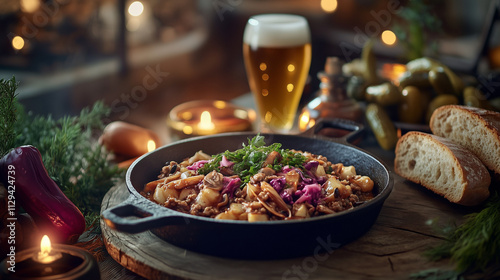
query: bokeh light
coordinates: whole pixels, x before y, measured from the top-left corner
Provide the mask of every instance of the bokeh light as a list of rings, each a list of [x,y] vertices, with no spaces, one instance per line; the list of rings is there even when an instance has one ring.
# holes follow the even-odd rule
[[[20,50],[24,47],[25,43],[24,39],[23,38],[19,36],[15,36],[12,40],[12,47],[16,50]]]
[[[143,5],[140,1],[133,1],[135,2],[131,3],[128,9],[128,13],[131,15],[136,17],[141,15],[142,14],[144,10],[144,6]]]
[[[321,6],[322,10],[328,13],[333,13],[337,8],[338,4],[337,0],[321,0]]]
[[[397,39],[395,33],[389,30],[384,30],[386,31],[382,32],[381,37],[383,43],[390,46],[395,44]]]

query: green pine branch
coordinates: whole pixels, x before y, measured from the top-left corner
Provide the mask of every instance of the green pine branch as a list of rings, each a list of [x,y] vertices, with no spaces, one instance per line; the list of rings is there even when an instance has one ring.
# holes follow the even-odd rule
[[[83,109],[78,116],[66,116],[56,120],[50,116],[35,116],[30,112],[26,113],[24,109],[16,100],[16,92],[18,84],[14,77],[9,80],[0,80],[0,140],[0,155],[3,156],[13,148],[24,145],[33,145],[40,151],[46,169],[49,174],[65,194],[82,212],[88,221],[96,220],[99,216],[102,199],[107,191],[123,177],[125,171],[109,161],[110,153],[102,146],[96,140],[101,133],[105,125],[103,121],[110,113],[110,109],[98,100],[92,107]],[[98,227],[99,223],[93,223]]]
[[[14,144],[16,136],[15,128],[16,118],[16,108],[17,110],[16,99],[17,94],[16,92],[18,85],[14,76],[10,80],[0,79],[0,147],[0,157],[4,156],[4,155],[10,151]]]

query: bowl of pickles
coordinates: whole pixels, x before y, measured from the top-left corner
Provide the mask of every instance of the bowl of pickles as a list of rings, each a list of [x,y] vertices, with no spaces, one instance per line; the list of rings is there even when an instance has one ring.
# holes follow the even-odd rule
[[[355,100],[366,103],[365,117],[380,146],[387,150],[391,150],[395,147],[398,137],[407,131],[416,130],[430,132],[428,125],[431,116],[435,109],[443,105],[458,104],[482,108],[495,111],[500,111],[500,97],[494,97],[491,92],[485,92],[482,86],[474,77],[459,75],[438,60],[427,57],[420,58],[412,60],[405,64],[397,64],[397,76],[384,75],[383,71],[377,71],[375,56],[372,51],[372,46],[369,42],[363,49],[361,57],[344,65],[343,72],[350,77],[346,93]]]

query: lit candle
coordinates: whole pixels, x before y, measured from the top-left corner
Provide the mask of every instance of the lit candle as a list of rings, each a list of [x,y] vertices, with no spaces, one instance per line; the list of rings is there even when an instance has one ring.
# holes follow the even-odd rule
[[[36,279],[40,280],[57,279],[100,279],[100,272],[96,261],[87,251],[75,246],[58,244],[53,246],[49,238],[46,234],[41,241],[40,247],[33,248],[16,253],[14,260],[6,259],[2,261],[0,271],[0,279]]]
[[[256,116],[254,111],[245,108],[239,107],[224,101],[197,100],[181,104],[172,109],[168,116],[167,123],[171,129],[182,137],[191,136],[208,135],[220,133],[250,130],[254,121]]]
[[[197,127],[201,130],[208,132],[214,130],[215,126],[213,122],[212,121],[210,113],[207,111],[203,111],[201,115],[200,122]]]
[[[57,252],[53,252],[52,249],[51,243],[49,237],[46,235],[44,235],[41,241],[40,247],[40,251],[35,258],[36,261],[45,264],[50,263],[62,257],[61,253]]]

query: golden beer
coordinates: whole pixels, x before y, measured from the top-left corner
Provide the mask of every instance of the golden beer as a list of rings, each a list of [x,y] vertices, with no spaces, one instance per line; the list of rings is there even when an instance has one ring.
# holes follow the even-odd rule
[[[285,132],[293,127],[297,109],[308,74],[311,60],[311,51],[310,36],[307,21],[300,16],[271,14],[252,17],[249,21],[245,30],[243,48],[246,71],[250,87],[254,95],[262,123],[267,128],[273,131]]]

